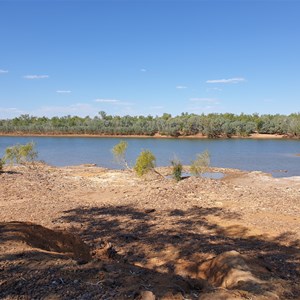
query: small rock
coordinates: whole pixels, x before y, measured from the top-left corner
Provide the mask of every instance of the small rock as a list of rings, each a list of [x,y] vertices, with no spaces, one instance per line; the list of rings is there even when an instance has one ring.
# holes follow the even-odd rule
[[[140,294],[139,298],[137,299],[142,300],[155,300],[156,298],[154,294],[152,293],[154,292],[148,291],[142,291]]]

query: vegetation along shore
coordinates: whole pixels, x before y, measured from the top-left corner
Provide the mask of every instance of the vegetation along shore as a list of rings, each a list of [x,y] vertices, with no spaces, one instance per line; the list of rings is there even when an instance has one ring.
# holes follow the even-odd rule
[[[219,138],[250,137],[255,138],[279,138],[283,137],[292,138],[300,138],[300,113],[296,113],[288,115],[274,115],[244,114],[236,115],[232,113],[200,115],[184,113],[175,117],[165,112],[162,116],[117,116],[107,115],[104,111],[100,111],[98,115],[93,118],[89,116],[83,117],[73,116],[55,117],[49,118],[24,115],[11,119],[4,119],[0,120],[0,135],[44,135],[49,136],[53,135],[76,136],[96,136],[113,137],[117,136],[126,137],[159,137]]]

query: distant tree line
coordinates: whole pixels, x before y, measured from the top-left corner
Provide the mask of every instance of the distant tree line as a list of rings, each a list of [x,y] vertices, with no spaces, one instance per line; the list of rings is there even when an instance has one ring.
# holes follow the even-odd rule
[[[219,114],[216,113],[199,115],[186,113],[176,116],[166,113],[161,116],[114,116],[106,114],[104,111],[100,111],[98,115],[92,118],[88,116],[84,117],[73,116],[55,117],[50,118],[44,117],[37,117],[26,114],[12,119],[4,119],[0,120],[0,133],[7,133],[44,134],[87,134],[118,135],[138,135],[153,136],[157,134],[174,137],[201,134],[210,138],[238,136],[248,136],[253,133],[272,134],[276,134],[285,135],[289,137],[300,137],[300,113],[295,113],[288,115],[282,115],[278,114],[274,115],[267,114],[263,115],[255,114],[243,114],[238,115],[229,113]]]

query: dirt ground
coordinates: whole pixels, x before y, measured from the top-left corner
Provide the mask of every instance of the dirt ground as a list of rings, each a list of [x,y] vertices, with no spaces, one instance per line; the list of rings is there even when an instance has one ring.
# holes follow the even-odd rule
[[[218,300],[241,299],[300,299],[300,177],[276,179],[260,172],[244,172],[236,170],[220,169],[213,170],[227,174],[222,180],[191,177],[178,182],[152,174],[140,180],[133,172],[109,170],[90,165],[59,168],[41,164],[34,169],[25,166],[6,167],[0,175],[0,299],[197,299],[201,300],[214,299]],[[166,175],[171,171],[167,168],[159,168],[160,172]]]

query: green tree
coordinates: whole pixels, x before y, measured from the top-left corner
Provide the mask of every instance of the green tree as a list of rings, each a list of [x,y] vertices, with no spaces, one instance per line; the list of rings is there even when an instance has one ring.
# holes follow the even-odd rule
[[[230,137],[234,135],[246,136],[254,132],[272,134],[284,134],[293,137],[300,137],[299,122],[299,113],[295,113],[288,116],[282,115],[261,115],[256,114],[248,115],[242,113],[238,115],[228,113],[222,114],[211,113],[207,115],[203,114],[199,115],[184,113],[173,117],[171,114],[165,113],[160,117],[144,116],[115,116],[107,115],[104,111],[100,111],[98,115],[93,118],[88,117],[70,116],[66,116],[49,118],[24,115],[11,119],[0,119],[0,132],[7,133],[44,133],[73,134],[77,133],[94,134],[120,135],[122,134],[131,135],[135,134],[152,136],[158,133],[162,135],[169,135],[174,137],[201,134],[208,136],[210,138],[216,138],[225,136]]]
[[[154,155],[151,151],[147,150],[145,150],[141,152],[136,161],[134,168],[138,176],[142,176],[151,170],[154,170],[155,166],[155,163],[156,159]]]
[[[193,161],[192,162],[190,169],[191,173],[196,176],[198,176],[206,172],[207,171],[210,164],[210,154],[207,150],[199,154],[197,154],[196,159]]]
[[[127,142],[122,140],[112,148],[112,152],[114,156],[115,161],[120,164],[127,168],[127,169],[131,169],[130,168],[127,162],[126,157],[126,152],[128,145],[128,143]]]
[[[296,114],[294,114],[290,115],[290,121],[288,127],[289,125],[289,132],[292,136],[296,136],[300,137],[300,113]]]

